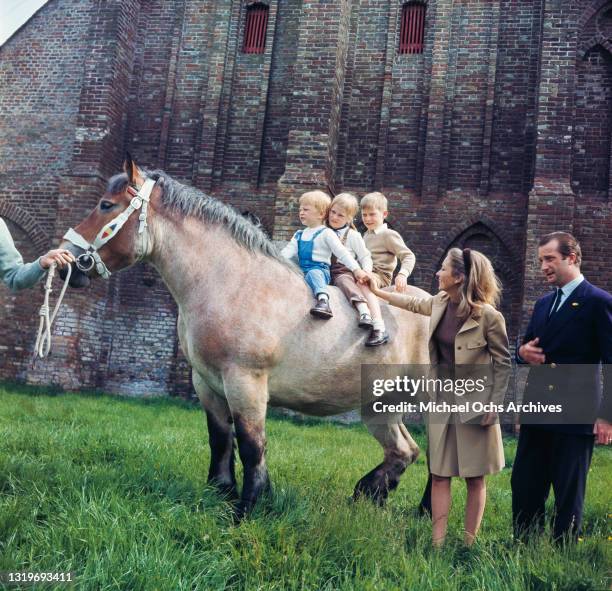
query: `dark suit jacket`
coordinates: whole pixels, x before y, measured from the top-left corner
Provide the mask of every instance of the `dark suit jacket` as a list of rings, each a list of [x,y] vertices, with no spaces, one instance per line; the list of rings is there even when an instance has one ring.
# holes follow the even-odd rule
[[[539,400],[545,403],[563,402],[566,413],[563,419],[564,424],[547,424],[546,428],[571,433],[592,433],[594,418],[603,418],[612,422],[612,295],[583,280],[549,320],[548,316],[554,299],[553,291],[536,302],[523,342],[527,342],[537,337],[546,357],[546,365],[531,367],[523,402]],[[554,417],[548,414],[546,422],[554,423]],[[574,424],[570,424],[569,417],[578,417]],[[603,389],[601,381],[602,367],[603,363]],[[520,422],[530,422],[523,416]],[[523,362],[517,354],[517,362]]]

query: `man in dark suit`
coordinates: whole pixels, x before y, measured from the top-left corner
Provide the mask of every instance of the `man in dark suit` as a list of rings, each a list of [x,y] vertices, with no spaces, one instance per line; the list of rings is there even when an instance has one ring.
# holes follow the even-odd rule
[[[541,532],[544,526],[544,509],[551,485],[555,494],[554,539],[576,538],[581,525],[586,484],[594,443],[609,444],[612,440],[612,295],[586,282],[580,271],[581,253],[579,244],[572,235],[564,232],[555,232],[541,238],[538,253],[542,272],[548,284],[555,287],[555,291],[544,296],[536,302],[522,345],[517,352],[517,362],[539,367],[531,367],[523,401],[541,400],[560,403],[571,408],[561,419],[550,421],[550,414],[543,420],[529,421],[525,415],[521,416],[521,428],[512,477],[513,526],[516,537],[520,538],[533,531]],[[601,387],[601,364],[603,364],[603,393]]]

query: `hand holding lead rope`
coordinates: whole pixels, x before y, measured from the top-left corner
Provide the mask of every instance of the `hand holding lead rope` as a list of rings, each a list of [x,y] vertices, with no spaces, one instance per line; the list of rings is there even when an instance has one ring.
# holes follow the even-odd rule
[[[40,319],[35,348],[34,358],[37,356],[44,359],[49,353],[51,346],[51,328],[56,316],[68,286],[72,270],[71,265],[67,265],[67,274],[60,295],[50,317],[49,298],[52,290],[51,287],[57,264],[53,263],[49,268],[45,284],[45,291],[44,302],[41,306],[39,312]]]

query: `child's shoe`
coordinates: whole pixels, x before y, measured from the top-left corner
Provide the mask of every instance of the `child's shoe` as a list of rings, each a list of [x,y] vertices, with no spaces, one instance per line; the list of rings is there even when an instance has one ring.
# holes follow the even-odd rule
[[[360,313],[358,325],[359,327],[364,328],[371,329],[373,325],[373,321],[372,318],[369,313],[362,313],[361,315]]]
[[[371,333],[368,339],[365,343],[365,347],[374,347],[379,346],[385,344],[389,341],[389,337],[387,332],[383,330],[377,329],[372,329]]]
[[[330,319],[333,315],[327,298],[320,298],[317,303],[310,311],[311,315],[320,318],[325,319]]]

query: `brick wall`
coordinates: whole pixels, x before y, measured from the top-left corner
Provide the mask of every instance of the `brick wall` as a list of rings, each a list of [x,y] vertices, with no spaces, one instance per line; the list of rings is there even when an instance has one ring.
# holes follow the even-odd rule
[[[397,55],[401,0],[268,0],[269,22],[264,54],[241,53],[247,1],[140,0],[52,0],[0,49],[0,215],[7,219],[24,256],[34,258],[96,204],[109,175],[119,170],[125,147],[146,167],[166,169],[173,176],[260,217],[269,234],[286,240],[297,227],[296,204],[300,192],[315,187],[364,192],[381,189],[390,197],[390,220],[418,256],[411,282],[428,290],[435,289],[434,274],[447,249],[456,245],[478,248],[490,256],[505,285],[502,307],[512,338],[520,333],[534,302],[545,290],[535,261],[538,237],[557,228],[574,231],[583,244],[585,275],[599,285],[612,291],[610,183],[612,120],[612,2],[603,0],[428,0],[423,54]],[[158,393],[190,395],[189,371],[176,340],[176,306],[152,268],[140,265],[84,292],[70,294],[64,317],[57,325],[54,355],[48,363],[26,366],[34,341],[29,335],[39,302],[32,295],[0,293],[3,326],[14,313],[25,330],[6,329],[0,340],[0,377],[103,389],[135,395]]]
[[[495,191],[528,191],[532,185],[535,156],[535,127],[537,108],[540,45],[541,41],[543,0],[502,0],[499,27],[499,41],[495,92],[494,121],[491,160],[491,189]]]
[[[68,167],[74,144],[74,134],[83,74],[82,56],[86,46],[86,36],[92,2],[82,1],[69,5],[65,2],[51,2],[33,16],[26,26],[0,47],[0,201],[17,205],[34,218],[49,242],[53,236],[56,217],[56,205],[61,177]],[[2,212],[2,216],[11,216],[6,212]]]
[[[269,34],[267,40],[272,52],[269,86],[269,92],[266,103],[265,125],[264,127],[260,178],[263,183],[276,183],[284,172],[290,121],[290,110],[299,35],[299,27],[302,8],[302,0],[293,0],[279,3],[276,19],[275,33],[273,39]]]
[[[18,248],[26,261],[35,259],[55,242],[61,184],[68,171],[75,144],[75,135],[83,77],[83,56],[87,47],[87,33],[94,4],[90,0],[71,3],[51,2],[34,15],[26,25],[0,48],[0,213],[7,223]],[[0,364],[2,377],[27,381],[31,371],[30,364],[38,322],[38,310],[44,296],[38,285],[34,290],[11,295],[3,286],[1,296],[2,331],[0,337]],[[48,375],[48,381],[53,383],[54,377]]]

